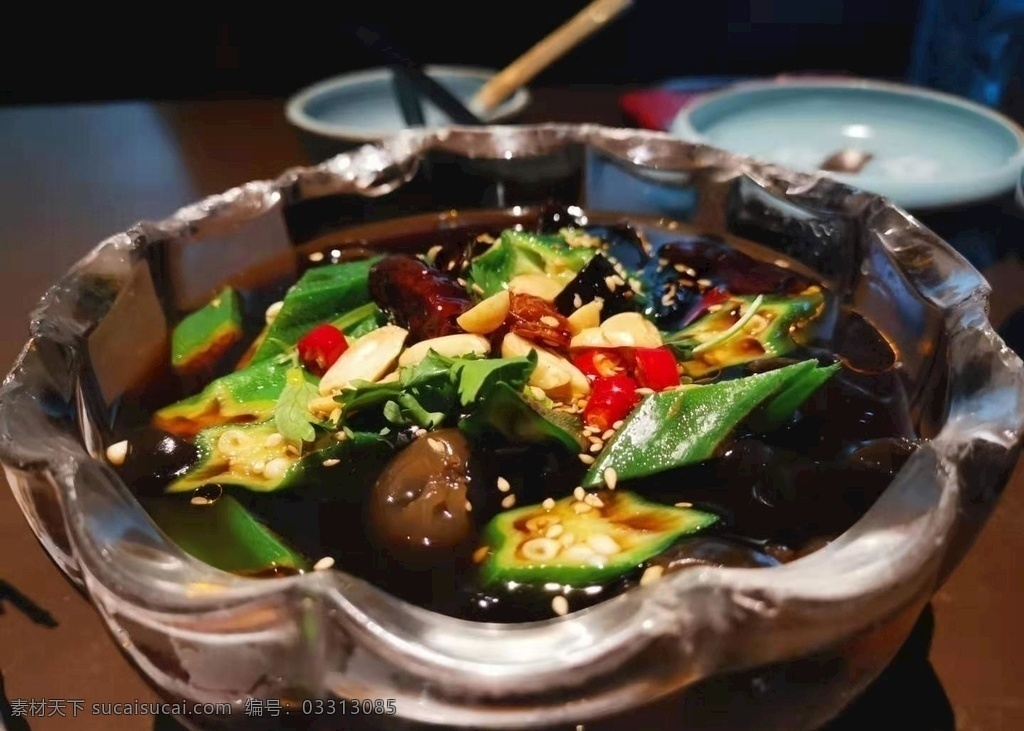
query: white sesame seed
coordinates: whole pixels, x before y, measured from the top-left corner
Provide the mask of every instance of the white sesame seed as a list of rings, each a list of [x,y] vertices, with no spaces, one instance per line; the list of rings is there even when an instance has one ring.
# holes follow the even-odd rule
[[[329,416],[329,420],[335,424],[339,422],[342,414],[342,410],[340,407],[333,409]]]
[[[468,500],[466,501],[465,502],[465,508],[466,512],[472,512],[472,505]]]
[[[499,491],[504,492],[508,492],[511,488],[510,484],[506,478],[499,476],[497,479],[497,487]]]
[[[577,309],[581,308],[583,304],[581,295],[578,293],[574,295],[573,302],[574,307]]]
[[[545,533],[545,537],[553,539],[559,537],[564,531],[564,526],[560,524],[556,524],[549,527]]]
[[[344,430],[340,430],[333,435],[333,439],[340,442],[348,439],[348,434]]]
[[[701,278],[696,280],[699,287],[705,288],[710,287],[712,283],[711,280],[705,278]]]
[[[536,386],[530,386],[531,393],[536,400],[545,400],[546,396],[545,392],[540,387]]]
[[[280,312],[283,306],[283,301],[279,301],[270,305],[265,312],[265,321],[267,325],[271,324]]]
[[[573,497],[578,501],[584,501],[586,494],[586,492],[582,486],[576,486],[573,492]]]
[[[514,494],[510,494],[501,500],[501,506],[507,509],[513,507],[516,501]]]
[[[609,440],[615,433],[615,429],[607,429],[601,436],[601,440],[605,441]]]
[[[198,506],[203,506],[207,505],[212,504],[212,501],[205,497],[201,496],[195,496],[190,499],[190,504]]]
[[[576,502],[572,504],[573,511],[577,514],[581,514],[589,512],[593,509],[592,506],[585,502]]]
[[[542,502],[542,506],[545,510],[549,511],[553,509],[555,505],[555,501],[549,497]]]
[[[433,438],[428,437],[427,440],[428,446],[434,451],[438,453],[444,453],[445,449],[443,444],[439,441]]]
[[[427,254],[428,259],[432,261],[436,260],[437,255],[439,254],[442,249],[442,245],[434,245],[428,249]]]
[[[589,465],[595,463],[595,457],[586,453],[582,453],[578,455],[579,460],[584,464]]]
[[[123,440],[110,445],[107,449],[106,454],[107,459],[112,465],[119,466],[124,464],[127,454],[129,444],[127,440]]]
[[[312,252],[308,257],[311,262],[319,262],[323,260],[324,256],[323,252]]]
[[[552,609],[556,615],[563,616],[567,614],[569,610],[568,600],[563,595],[558,595],[553,598],[551,603]]]
[[[485,294],[483,288],[478,284],[474,282],[471,287],[471,291],[477,294],[481,295]]]
[[[465,288],[467,285],[467,281],[463,278],[458,278],[457,281],[459,285]]]
[[[550,327],[558,327],[559,323],[558,319],[553,316],[549,315],[545,315],[540,318],[541,323]]]
[[[603,475],[604,480],[607,486],[610,490],[614,490],[617,483],[617,473],[614,468],[609,467],[604,470]]]
[[[417,438],[424,437],[427,433],[427,429],[420,427],[414,431],[414,436]]]
[[[612,425],[612,429],[616,430],[620,429],[623,426],[624,422],[622,419],[615,421]]]
[[[604,281],[610,292],[615,292],[618,282],[617,281],[619,278],[615,275],[609,275],[604,278]]]
[[[689,508],[693,506],[691,502],[677,502],[676,504],[675,502],[675,507],[685,508]]]
[[[332,568],[335,563],[334,557],[326,556],[317,561],[313,566],[313,570],[318,571],[326,570]]]
[[[604,503],[596,494],[590,493],[585,496],[585,503],[590,506],[598,508],[604,507]]]
[[[604,440],[599,436],[593,435],[588,436],[588,441],[593,444],[599,444]]]
[[[472,558],[473,562],[478,564],[482,562],[487,556],[490,550],[488,546],[482,546],[477,549],[473,552]]]
[[[666,267],[670,264],[669,260],[663,257],[658,258],[658,263],[660,267]]]
[[[331,458],[323,461],[322,464],[325,467],[332,467],[340,464],[340,460],[335,458]]]
[[[654,393],[653,389],[645,387],[640,388],[636,389],[636,393],[640,395],[650,395]]]
[[[589,449],[590,452],[595,454],[599,452],[603,449],[603,443],[598,442],[591,445]]]
[[[652,565],[645,570],[640,579],[639,584],[642,586],[646,586],[654,583],[660,579],[664,572],[664,567],[660,565]]]

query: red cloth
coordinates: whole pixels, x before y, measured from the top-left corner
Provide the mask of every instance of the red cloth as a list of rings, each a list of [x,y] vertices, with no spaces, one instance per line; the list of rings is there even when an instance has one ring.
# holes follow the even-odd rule
[[[663,88],[654,88],[630,92],[620,97],[620,107],[629,118],[642,128],[655,130],[666,131],[677,114],[684,108],[706,94],[725,88],[726,84],[721,87],[694,92],[675,91]],[[805,71],[778,75],[774,80],[782,82],[793,79],[815,79],[819,80],[840,79],[850,79],[849,75],[835,72]]]

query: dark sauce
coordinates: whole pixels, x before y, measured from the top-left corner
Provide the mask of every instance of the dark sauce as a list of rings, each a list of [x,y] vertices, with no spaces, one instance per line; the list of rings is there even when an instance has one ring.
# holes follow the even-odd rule
[[[760,361],[708,375],[697,382],[739,377],[809,358],[844,367],[781,428],[766,435],[737,431],[712,460],[618,486],[669,506],[683,501],[718,514],[723,520],[698,536],[684,539],[645,564],[605,584],[570,588],[561,585],[480,587],[471,560],[461,555],[444,568],[419,569],[394,559],[368,541],[360,496],[319,489],[263,494],[225,487],[265,524],[313,561],[330,555],[337,568],[363,578],[404,599],[442,613],[480,621],[516,622],[550,618],[552,597],[562,593],[574,611],[635,587],[646,569],[657,564],[667,573],[708,566],[767,568],[794,560],[820,548],[852,526],[882,493],[914,449],[916,437],[901,380],[898,354],[870,323],[826,294],[827,309],[800,349],[783,359]],[[579,209],[552,209],[539,214],[473,213],[444,220],[439,232],[437,217],[396,222],[393,231],[313,242],[297,251],[299,274],[306,268],[366,255],[362,244],[373,243],[375,251],[424,251],[441,243],[438,266],[458,276],[481,245],[478,236],[517,224],[543,232],[580,224],[609,243],[616,259],[672,294],[653,297],[648,312],[664,331],[682,326],[717,287],[739,294],[794,293],[816,282],[809,271],[745,242],[698,235],[675,225],[635,224],[612,218],[589,220]],[[512,482],[520,506],[569,495],[586,469],[576,458],[549,448],[497,445],[474,455],[470,493],[478,527],[500,510],[500,495],[491,487],[499,475]],[[182,381],[168,369],[153,375],[142,391],[127,395],[114,413],[114,438],[138,433],[152,411],[198,390],[202,383]],[[147,436],[156,451],[148,473],[135,461],[127,478],[142,495],[156,495],[161,480],[175,474],[190,451],[189,446]],[[259,332],[266,307],[280,298],[292,280],[264,277],[241,287],[246,316],[247,343]],[[276,565],[254,575],[270,579],[293,572]],[[390,437],[400,450],[412,437],[400,431]]]

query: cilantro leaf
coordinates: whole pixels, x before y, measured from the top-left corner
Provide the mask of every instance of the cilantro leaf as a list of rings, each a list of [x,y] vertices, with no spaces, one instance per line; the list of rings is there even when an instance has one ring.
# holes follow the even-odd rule
[[[275,405],[274,418],[278,432],[287,439],[298,443],[311,442],[315,439],[315,431],[313,425],[315,419],[309,409],[309,402],[319,395],[317,387],[306,381],[303,369],[295,367],[288,370],[286,374],[286,383]]]
[[[497,384],[504,383],[518,391],[524,387],[536,367],[538,357],[536,350],[531,350],[527,357],[506,358],[481,360],[475,359],[456,359],[452,367],[452,379],[457,383],[460,401],[465,408],[487,397]]]

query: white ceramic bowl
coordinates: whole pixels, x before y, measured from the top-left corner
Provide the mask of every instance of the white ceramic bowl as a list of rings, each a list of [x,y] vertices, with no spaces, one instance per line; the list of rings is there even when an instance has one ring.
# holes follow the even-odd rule
[[[393,87],[393,74],[389,68],[376,68],[333,77],[303,89],[288,100],[285,110],[288,121],[299,130],[301,139],[309,154],[318,160],[361,144],[377,142],[406,127]],[[495,70],[474,67],[448,66],[426,66],[425,72],[466,105],[478,90],[496,74]],[[508,121],[518,114],[529,104],[530,96],[526,89],[519,89],[510,98],[482,118],[489,123]],[[426,127],[443,127],[451,124],[451,119],[431,102],[423,100]]]
[[[904,208],[923,209],[955,207],[1012,193],[1024,164],[1024,132],[1015,122],[988,108],[957,97],[920,88],[865,80],[795,80],[745,83],[705,97],[681,112],[672,123],[670,132],[688,141],[701,142],[804,172],[813,172],[830,154],[853,147],[875,156],[858,174],[829,173],[844,183],[886,196]]]

